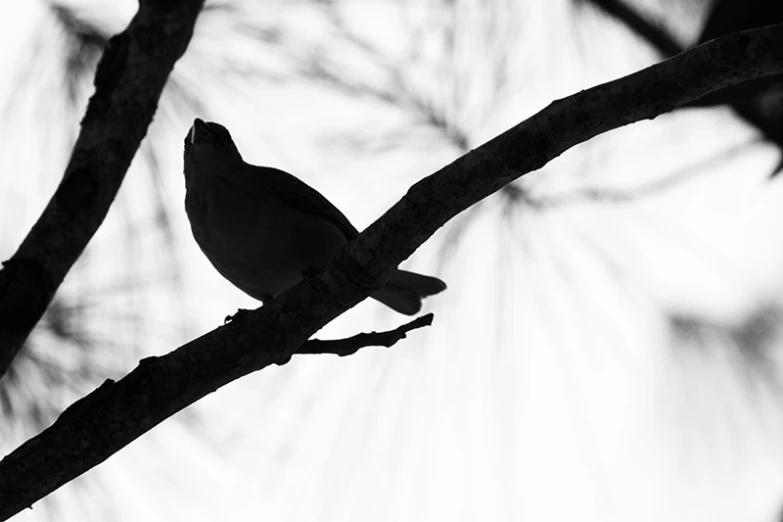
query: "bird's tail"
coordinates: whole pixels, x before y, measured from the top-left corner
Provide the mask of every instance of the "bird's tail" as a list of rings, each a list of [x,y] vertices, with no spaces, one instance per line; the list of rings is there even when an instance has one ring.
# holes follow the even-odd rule
[[[388,282],[371,297],[400,313],[408,315],[415,315],[421,308],[421,302],[424,297],[436,294],[446,289],[446,284],[437,278],[397,269],[392,273]]]

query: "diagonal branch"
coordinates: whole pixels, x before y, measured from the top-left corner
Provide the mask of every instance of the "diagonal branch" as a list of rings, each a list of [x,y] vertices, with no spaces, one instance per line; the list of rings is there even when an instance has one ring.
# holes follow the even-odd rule
[[[783,72],[783,24],[730,35],[705,43],[673,58],[633,74],[553,102],[545,109],[414,185],[400,201],[350,243],[325,266],[261,308],[248,313],[163,356],[147,358],[119,382],[107,381],[97,390],[68,408],[52,426],[28,441],[0,461],[0,520],[4,520],[101,462],[178,411],[233,380],[292,356],[319,329],[381,286],[391,270],[408,257],[449,219],[522,175],[538,169],[568,149],[595,136],[633,122],[654,118],[704,94],[745,80]]]
[[[647,20],[622,0],[588,0],[593,4],[620,20],[651,44],[664,56],[669,58],[683,51],[683,46],[677,42],[664,28]],[[730,106],[737,116],[748,124],[757,128],[767,139],[783,149],[783,131],[779,126],[760,115],[757,111],[745,103],[733,101],[722,92],[713,97],[709,96],[693,101],[692,107],[707,106],[717,103],[725,103]]]
[[[4,374],[35,325],[39,321],[57,289],[104,219],[118,191],[129,165],[151,122],[164,86],[175,63],[184,52],[191,38],[195,21],[204,0],[189,0],[181,2],[142,0],[138,12],[125,31],[111,38],[97,68],[94,81],[95,90],[81,124],[81,130],[62,180],[47,207],[11,259],[4,262],[0,275],[0,378]]]

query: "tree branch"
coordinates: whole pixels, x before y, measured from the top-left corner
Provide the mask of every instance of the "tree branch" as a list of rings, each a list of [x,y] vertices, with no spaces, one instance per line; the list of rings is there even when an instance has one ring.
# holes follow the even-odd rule
[[[347,339],[335,340],[307,340],[294,354],[334,354],[342,357],[354,354],[361,348],[372,346],[381,346],[389,348],[406,337],[407,332],[432,325],[434,315],[430,312],[391,331],[381,332],[361,333]]]
[[[667,57],[673,56],[683,51],[683,46],[677,42],[673,36],[661,26],[648,20],[634,9],[622,0],[588,0],[589,2],[602,9],[607,13],[622,21],[631,29],[655,47],[663,54]]]
[[[235,379],[290,357],[320,328],[379,288],[393,268],[408,257],[449,219],[515,179],[541,167],[570,148],[597,135],[633,122],[655,117],[714,90],[749,79],[783,72],[783,24],[731,35],[703,44],[671,59],[615,81],[603,84],[550,104],[547,108],[412,186],[404,197],[323,267],[261,308],[254,310],[164,356],[146,358],[120,382],[106,381],[99,389],[65,410],[54,424],[0,461],[0,519],[6,519],[104,460],[176,412]]]
[[[667,59],[685,50],[663,27],[647,20],[622,0],[588,0],[593,4],[620,20],[651,44]],[[779,125],[765,117],[746,101],[739,100],[735,93],[725,91],[694,100],[689,106],[694,107],[703,107],[725,103],[730,106],[736,115],[748,124],[757,128],[764,136],[768,140],[783,150],[783,131]],[[759,89],[759,85],[747,84],[743,87],[750,90]],[[713,9],[720,6],[722,4],[716,4]]]
[[[97,68],[94,81],[95,91],[89,102],[74,149],[62,180],[46,208],[12,258],[4,263],[0,275],[0,378],[4,374],[33,328],[42,316],[57,289],[104,219],[117,193],[133,157],[147,131],[166,81],[175,63],[184,52],[191,38],[195,21],[204,0],[170,1],[141,0],[139,10],[125,31],[111,38]]]

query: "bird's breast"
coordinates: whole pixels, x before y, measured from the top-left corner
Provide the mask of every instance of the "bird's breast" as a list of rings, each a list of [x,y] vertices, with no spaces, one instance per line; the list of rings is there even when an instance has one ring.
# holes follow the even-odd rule
[[[262,190],[248,191],[228,190],[224,187],[213,186],[188,189],[185,204],[194,237],[202,250],[218,271],[243,291],[258,299],[266,295],[277,295],[298,281],[303,270],[324,264],[347,241],[337,226],[324,217],[307,213],[285,203],[272,194]]]

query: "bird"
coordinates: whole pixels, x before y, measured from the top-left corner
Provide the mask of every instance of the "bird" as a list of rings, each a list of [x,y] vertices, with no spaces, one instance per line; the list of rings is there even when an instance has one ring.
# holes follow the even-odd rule
[[[359,233],[342,212],[317,190],[285,171],[270,167],[258,166],[245,163],[226,126],[196,118],[184,140],[185,208],[195,241],[216,270],[236,287],[257,300],[266,303],[301,280],[305,271],[321,266]],[[369,296],[401,314],[414,315],[421,309],[423,298],[446,290],[446,284],[437,278],[395,268],[384,286]]]

